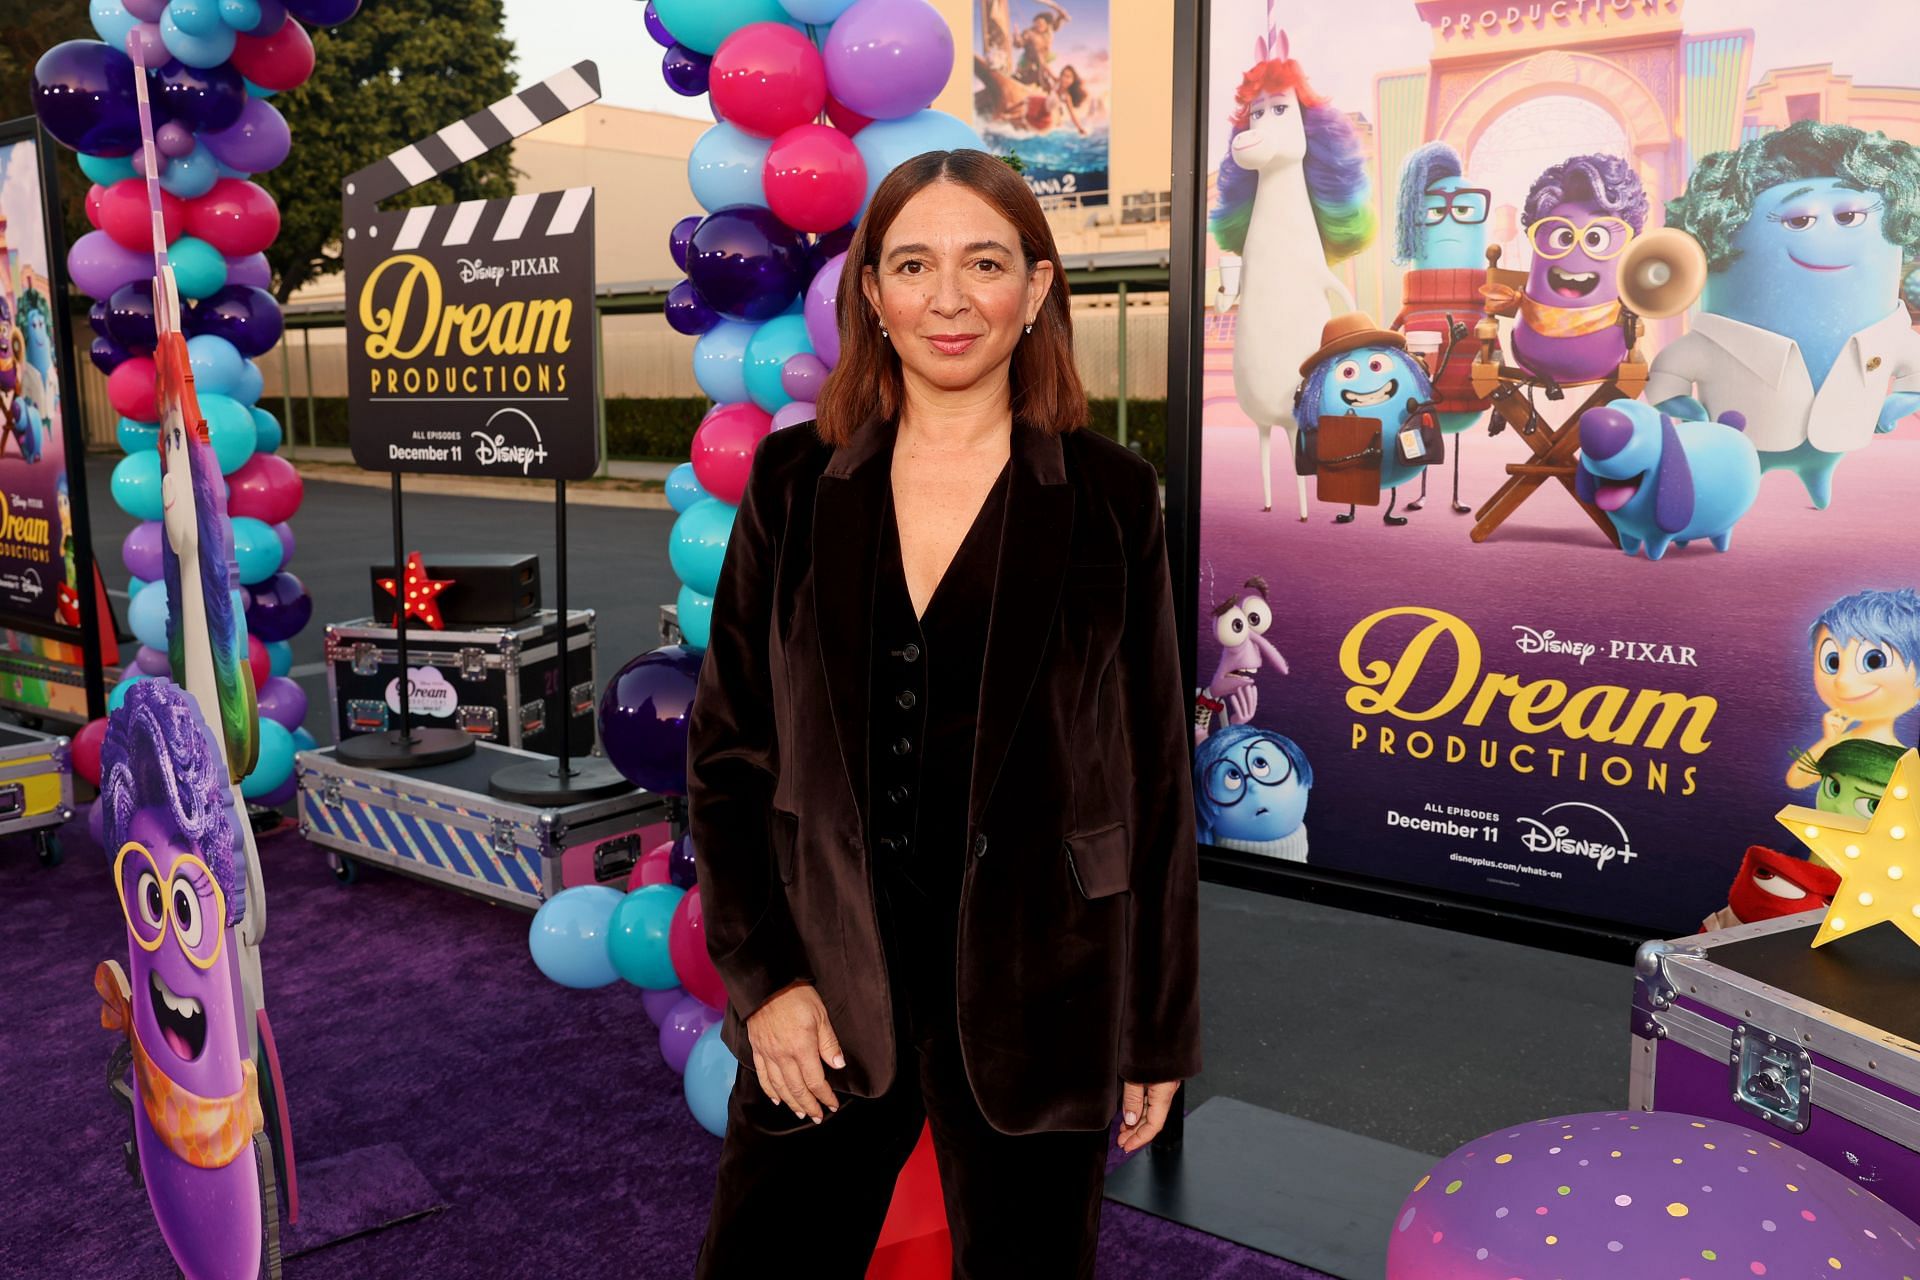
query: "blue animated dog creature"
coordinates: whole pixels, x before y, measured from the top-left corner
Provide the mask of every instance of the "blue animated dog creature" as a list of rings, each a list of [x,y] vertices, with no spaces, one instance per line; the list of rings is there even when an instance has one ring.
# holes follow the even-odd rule
[[[1217,729],[1195,748],[1194,789],[1199,840],[1205,843],[1294,862],[1307,862],[1307,835],[1303,820],[1314,775],[1305,754],[1291,739],[1244,723]]]
[[[1630,556],[1644,548],[1648,559],[1659,560],[1671,545],[1706,538],[1720,552],[1728,548],[1732,528],[1752,506],[1758,493],[1762,464],[1738,413],[1726,412],[1719,422],[1677,421],[1645,403],[1623,399],[1584,412],[1578,425],[1582,450],[1575,483],[1579,497],[1605,510],[1620,536],[1622,549]]]

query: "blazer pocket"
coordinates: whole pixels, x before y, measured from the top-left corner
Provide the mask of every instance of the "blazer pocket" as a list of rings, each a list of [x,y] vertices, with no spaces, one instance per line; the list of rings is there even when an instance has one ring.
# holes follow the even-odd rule
[[[1127,891],[1130,877],[1130,831],[1123,820],[1088,832],[1068,834],[1063,843],[1069,870],[1080,893],[1088,899],[1096,899]]]
[[[796,846],[798,837],[799,818],[797,814],[775,807],[770,815],[769,838],[773,847],[778,874],[783,885],[791,885],[794,879]]]

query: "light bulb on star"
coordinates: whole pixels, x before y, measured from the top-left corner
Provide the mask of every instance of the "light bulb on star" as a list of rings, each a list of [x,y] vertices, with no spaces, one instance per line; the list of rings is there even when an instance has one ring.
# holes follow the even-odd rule
[[[420,552],[409,553],[403,575],[405,591],[403,602],[405,615],[417,617],[432,629],[444,629],[444,624],[436,599],[445,590],[454,584],[454,580],[435,580],[428,577]],[[393,578],[382,578],[379,583],[383,591],[398,596]]]
[[[1812,945],[1818,947],[1841,936],[1861,932],[1875,924],[1889,922],[1920,945],[1920,873],[1920,845],[1920,751],[1909,749],[1899,760],[1880,803],[1868,820],[1799,806],[1786,806],[1776,815],[1778,820],[1810,849],[1814,857],[1842,878]]]

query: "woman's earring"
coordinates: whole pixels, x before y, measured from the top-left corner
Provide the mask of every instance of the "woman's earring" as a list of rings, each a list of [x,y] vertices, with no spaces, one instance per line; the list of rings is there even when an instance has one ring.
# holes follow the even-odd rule
[[[883,339],[889,338],[889,332],[883,324],[880,330],[880,332]]]
[[[1031,323],[1026,324],[1024,329],[1025,333],[1030,335],[1033,330],[1033,324]]]

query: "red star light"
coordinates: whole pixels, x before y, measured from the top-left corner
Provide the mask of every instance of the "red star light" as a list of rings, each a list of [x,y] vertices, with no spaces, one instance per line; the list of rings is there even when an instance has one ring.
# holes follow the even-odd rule
[[[428,577],[421,554],[416,551],[409,554],[404,572],[405,586],[404,611],[407,616],[417,617],[432,629],[444,629],[444,623],[437,604],[437,597],[446,589],[454,584],[453,580],[433,580]],[[392,578],[380,579],[380,587],[388,593],[397,595],[395,583]]]

